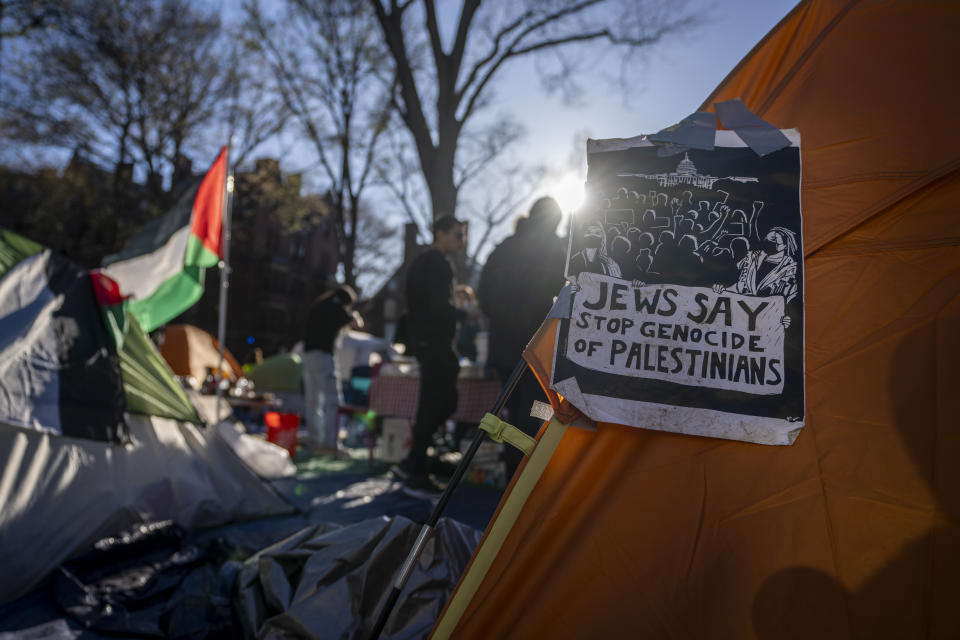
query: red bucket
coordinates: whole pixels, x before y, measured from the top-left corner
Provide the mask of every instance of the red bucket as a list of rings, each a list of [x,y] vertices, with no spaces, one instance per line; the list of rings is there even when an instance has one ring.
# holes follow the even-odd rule
[[[300,420],[298,414],[271,412],[264,413],[264,422],[266,426],[266,440],[287,449],[291,457],[294,456],[297,444],[297,434]]]

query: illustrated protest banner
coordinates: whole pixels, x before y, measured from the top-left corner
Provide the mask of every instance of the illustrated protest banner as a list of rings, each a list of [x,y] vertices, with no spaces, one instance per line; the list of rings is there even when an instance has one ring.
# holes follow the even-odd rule
[[[587,200],[572,225],[567,274],[574,283],[570,316],[560,321],[551,386],[592,419],[660,430],[772,444],[792,444],[804,422],[803,309],[803,259],[800,206],[800,154],[798,133],[784,130],[791,145],[760,157],[731,131],[717,131],[713,150],[692,149],[667,157],[645,138],[588,142]]]

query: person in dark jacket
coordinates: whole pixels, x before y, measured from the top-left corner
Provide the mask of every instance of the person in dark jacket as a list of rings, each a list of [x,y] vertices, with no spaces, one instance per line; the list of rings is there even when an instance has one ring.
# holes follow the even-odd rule
[[[436,492],[440,489],[429,476],[427,450],[435,433],[455,411],[457,406],[456,382],[459,370],[458,359],[453,348],[457,322],[462,315],[453,305],[453,269],[449,259],[463,248],[465,237],[463,224],[452,216],[446,215],[436,219],[433,226],[434,242],[428,249],[415,258],[408,269],[406,286],[407,308],[407,348],[419,362],[420,387],[416,415],[413,426],[413,443],[409,454],[394,470],[404,481],[407,489],[413,492]]]
[[[501,242],[489,256],[482,271],[477,293],[480,307],[488,319],[489,343],[487,363],[504,383],[521,358],[523,350],[546,317],[565,280],[564,275],[566,243],[555,234],[562,215],[559,205],[552,197],[542,197],[533,204],[528,216],[519,220],[514,234]],[[541,423],[528,415],[534,400],[546,401],[546,397],[534,375],[526,370],[506,404],[509,422],[532,436]],[[522,458],[522,453],[506,444],[504,454],[509,480]]]
[[[356,292],[347,285],[341,285],[322,294],[312,303],[308,313],[304,339],[304,351],[302,367],[306,406],[307,428],[310,439],[311,453],[337,455],[338,429],[336,422],[336,413],[343,399],[341,379],[334,356],[338,337],[343,328],[352,324],[358,328],[362,327],[363,321],[353,307],[356,301]]]

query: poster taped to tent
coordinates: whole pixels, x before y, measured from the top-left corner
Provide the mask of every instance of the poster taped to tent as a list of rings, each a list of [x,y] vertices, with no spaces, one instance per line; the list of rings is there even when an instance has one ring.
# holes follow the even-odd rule
[[[666,157],[646,138],[588,142],[587,200],[573,222],[567,271],[574,290],[570,317],[560,323],[550,386],[593,420],[667,431],[779,445],[791,444],[804,424],[803,307],[803,256],[800,205],[800,152],[798,132],[784,131],[791,145],[760,157],[730,131],[717,131],[714,149],[691,149]]]

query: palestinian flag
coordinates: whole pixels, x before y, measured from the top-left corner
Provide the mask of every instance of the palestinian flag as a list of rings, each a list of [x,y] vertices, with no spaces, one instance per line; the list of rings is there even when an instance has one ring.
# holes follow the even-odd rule
[[[126,406],[119,359],[114,341],[101,320],[101,312],[88,271],[32,241],[0,228],[0,427],[8,425],[66,436],[120,442],[128,439],[123,414]]]
[[[186,193],[168,214],[148,223],[120,252],[104,258],[102,271],[119,285],[119,296],[128,299],[127,307],[145,331],[149,332],[175,318],[198,301],[204,292],[204,268],[217,265],[222,255],[222,228],[227,167],[227,151],[224,147],[204,178]]]

